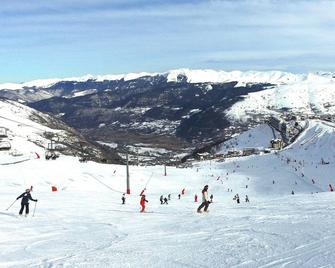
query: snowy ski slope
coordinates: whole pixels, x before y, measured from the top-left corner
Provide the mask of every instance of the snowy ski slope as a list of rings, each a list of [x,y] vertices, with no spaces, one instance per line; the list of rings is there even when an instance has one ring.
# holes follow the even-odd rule
[[[333,126],[319,121],[311,121],[308,127],[292,145],[279,153],[230,159],[225,162],[204,161],[186,169],[169,167],[165,178],[163,166],[147,167],[130,167],[131,195],[127,197],[126,205],[121,205],[121,196],[126,187],[124,166],[89,163],[80,163],[76,158],[62,156],[54,162],[41,159],[33,159],[17,164],[1,166],[0,187],[0,267],[224,267],[333,267],[335,260],[335,212],[334,208],[335,194],[329,191],[328,184],[334,184],[335,157],[334,153],[335,139]],[[19,201],[7,211],[6,209],[24,189],[34,185],[33,197],[38,199],[35,217],[18,217]],[[210,213],[196,214],[198,203],[194,203],[194,194],[200,195],[204,184],[209,184],[209,193],[214,195],[214,203],[210,205]],[[148,213],[139,213],[139,194],[145,186],[148,201],[147,208]],[[159,196],[171,193],[172,197],[169,205],[160,205]],[[14,158],[1,152],[2,161],[10,162]],[[241,198],[241,203],[237,204],[232,199],[237,192]],[[187,193],[178,200],[177,196],[184,187]],[[51,192],[51,186],[57,186],[58,192]],[[246,193],[250,199],[250,203],[244,203]],[[329,163],[323,165],[320,158]],[[290,195],[293,189],[296,195]],[[35,203],[31,202],[31,211]]]

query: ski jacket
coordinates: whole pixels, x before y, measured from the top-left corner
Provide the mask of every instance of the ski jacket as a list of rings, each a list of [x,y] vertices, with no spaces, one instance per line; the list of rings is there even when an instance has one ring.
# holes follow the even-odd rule
[[[146,201],[147,202],[148,202],[145,198],[141,198],[140,203],[141,206],[144,206]]]
[[[38,200],[32,198],[30,193],[29,192],[26,192],[22,193],[19,197],[18,195],[17,200],[21,198],[22,198],[21,203],[22,204],[29,204],[29,200],[31,200],[35,202]]]
[[[208,202],[209,201],[208,196],[208,192],[205,190],[203,190],[202,193],[202,202]]]

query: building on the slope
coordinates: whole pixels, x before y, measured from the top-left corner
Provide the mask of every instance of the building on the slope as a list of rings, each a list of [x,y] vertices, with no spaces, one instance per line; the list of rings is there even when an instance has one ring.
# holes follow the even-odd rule
[[[227,154],[224,156],[229,157],[237,157],[242,155],[242,152],[238,150],[228,150]]]
[[[278,150],[280,150],[284,147],[284,143],[282,139],[272,139],[270,143],[271,143],[271,148]]]
[[[200,160],[209,160],[214,158],[210,153],[206,152],[202,153],[198,153],[196,154],[196,158]]]
[[[0,127],[0,150],[9,150],[11,149],[11,145],[8,139],[7,129],[4,127]]]
[[[260,153],[259,149],[255,148],[244,148],[242,154],[243,156],[247,156],[251,155],[258,154]]]

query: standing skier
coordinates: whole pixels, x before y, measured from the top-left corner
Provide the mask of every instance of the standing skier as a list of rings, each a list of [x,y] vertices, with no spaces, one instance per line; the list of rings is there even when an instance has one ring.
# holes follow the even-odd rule
[[[248,195],[246,195],[245,200],[245,202],[249,202],[249,198]]]
[[[210,203],[213,203],[213,194],[211,194],[210,197]]]
[[[162,196],[161,194],[160,199],[161,204],[163,204],[163,194]]]
[[[171,200],[171,194],[168,194],[168,200]]]
[[[235,199],[238,204],[240,203],[240,199],[238,194],[236,194],[233,199],[234,201]]]
[[[36,202],[39,200],[31,198],[30,189],[26,189],[26,191],[19,196],[18,195],[17,200],[21,198],[22,198],[21,203],[21,208],[19,212],[19,215],[23,215],[22,214],[25,207],[25,215],[26,217],[29,213],[29,200],[31,200],[35,202]]]
[[[201,209],[204,208],[204,211],[207,212],[209,211],[207,210],[210,203],[209,199],[208,198],[208,185],[205,185],[202,191],[202,202],[200,206],[198,207],[197,212],[200,213],[202,212]]]
[[[126,198],[125,199],[125,194],[123,194],[121,200],[122,198],[122,204],[125,204]]]
[[[198,202],[198,197],[196,193],[194,197],[194,202]]]
[[[141,207],[142,207],[140,212],[144,212],[145,208],[145,202],[148,202],[145,197],[145,195],[142,195],[141,198],[140,203]]]

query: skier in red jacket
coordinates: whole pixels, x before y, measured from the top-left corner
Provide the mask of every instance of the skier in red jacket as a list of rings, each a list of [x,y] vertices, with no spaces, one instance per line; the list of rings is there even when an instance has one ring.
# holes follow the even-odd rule
[[[145,208],[145,202],[149,202],[145,199],[145,195],[142,195],[141,197],[140,204],[142,208],[140,212],[144,212]]]

